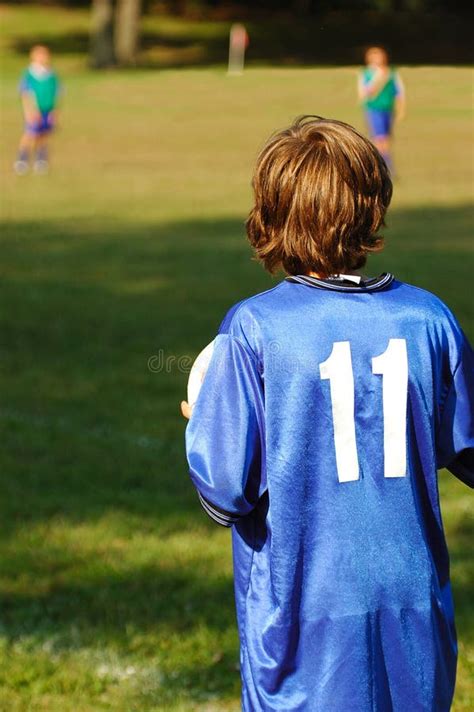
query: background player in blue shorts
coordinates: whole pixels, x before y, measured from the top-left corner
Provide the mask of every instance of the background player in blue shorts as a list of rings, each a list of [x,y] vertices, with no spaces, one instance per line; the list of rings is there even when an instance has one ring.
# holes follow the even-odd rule
[[[270,272],[282,267],[288,276],[271,290],[249,298],[231,308],[220,327],[207,373],[192,412],[185,403],[182,411],[191,416],[185,437],[190,473],[205,511],[217,522],[232,528],[235,585],[244,712],[403,712],[448,712],[454,693],[457,651],[448,557],[439,503],[437,469],[445,467],[467,484],[474,486],[474,355],[464,333],[450,309],[433,294],[402,282],[388,272],[371,278],[360,273],[370,253],[382,249],[381,228],[393,191],[387,166],[372,143],[342,122],[306,117],[272,137],[259,156],[253,182],[255,201],[246,230],[258,257]]]
[[[51,56],[48,48],[40,44],[31,49],[29,66],[22,76],[19,89],[22,103],[25,125],[14,167],[16,174],[23,175],[28,171],[30,158],[34,156],[34,170],[38,173],[45,173],[48,169],[48,140],[55,124],[58,98],[60,87],[58,78],[51,66]]]
[[[358,85],[359,98],[364,108],[369,134],[372,140],[384,158],[388,166],[392,170],[391,139],[394,119],[401,120],[405,114],[405,91],[403,83],[397,71],[389,66],[387,51],[380,47],[370,47],[365,54],[366,66],[359,76]]]

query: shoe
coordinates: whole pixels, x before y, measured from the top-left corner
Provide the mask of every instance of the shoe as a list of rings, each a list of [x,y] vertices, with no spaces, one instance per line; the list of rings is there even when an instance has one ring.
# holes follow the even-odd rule
[[[18,175],[24,175],[28,172],[29,168],[29,165],[27,161],[23,160],[16,160],[13,165],[14,172]]]
[[[48,161],[41,159],[35,161],[34,166],[34,172],[39,175],[43,175],[48,173],[49,167]]]

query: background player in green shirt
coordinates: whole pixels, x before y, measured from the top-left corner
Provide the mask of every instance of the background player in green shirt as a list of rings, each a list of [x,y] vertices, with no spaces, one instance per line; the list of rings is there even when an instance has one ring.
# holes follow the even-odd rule
[[[22,175],[28,171],[31,155],[35,157],[34,168],[36,173],[45,173],[48,169],[48,138],[54,127],[56,116],[56,110],[60,87],[58,77],[51,67],[51,55],[48,48],[39,44],[30,50],[30,65],[22,76],[19,89],[25,122],[24,131],[20,141],[17,159],[14,164],[14,169],[17,174]]]
[[[365,54],[365,60],[366,66],[359,76],[358,87],[359,98],[363,106],[368,127],[370,138],[384,158],[390,170],[392,169],[391,143],[392,128],[395,119],[399,120],[403,118],[405,113],[405,91],[403,83],[397,71],[389,66],[387,53],[385,49],[375,46],[368,49]]]

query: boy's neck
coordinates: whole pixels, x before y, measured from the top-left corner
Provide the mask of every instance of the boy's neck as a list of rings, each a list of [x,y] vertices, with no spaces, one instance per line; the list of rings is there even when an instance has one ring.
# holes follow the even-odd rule
[[[352,272],[344,273],[333,274],[326,277],[322,275],[319,273],[313,272],[311,271],[307,273],[307,276],[315,277],[319,279],[327,279],[333,277],[345,277],[343,276],[352,277],[356,277],[361,278],[361,275],[362,276],[358,270]]]
[[[51,69],[49,65],[46,65],[35,62],[31,62],[29,66],[29,70],[35,77],[40,78],[47,76],[51,73]]]

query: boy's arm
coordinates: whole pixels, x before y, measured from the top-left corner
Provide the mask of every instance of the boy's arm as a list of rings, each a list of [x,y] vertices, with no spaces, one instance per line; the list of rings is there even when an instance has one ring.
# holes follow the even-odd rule
[[[388,67],[379,67],[375,72],[374,76],[369,82],[365,84],[364,88],[365,96],[368,97],[373,97],[377,96],[389,80],[390,76],[390,72]]]
[[[406,96],[405,87],[403,82],[401,78],[397,72],[395,79],[396,88],[395,109],[395,117],[398,122],[404,119],[406,114]]]
[[[55,124],[59,117],[59,112],[60,106],[62,102],[63,94],[64,92],[63,85],[59,78],[55,74],[55,90],[54,107],[51,113],[53,114]]]
[[[27,123],[33,123],[38,120],[39,116],[39,112],[36,100],[34,93],[29,90],[25,88],[20,90],[20,93],[24,117]]]
[[[460,360],[455,370],[445,402],[437,440],[437,446],[438,468],[445,467],[462,481],[474,488],[474,355],[469,343],[465,340],[462,347]]]
[[[213,356],[197,401],[193,409],[186,433],[186,448],[191,478],[198,492],[201,503],[206,512],[217,522],[225,526],[231,526],[255,507],[265,488],[265,484],[262,470],[263,388],[255,358],[238,338],[222,333],[215,339]]]

